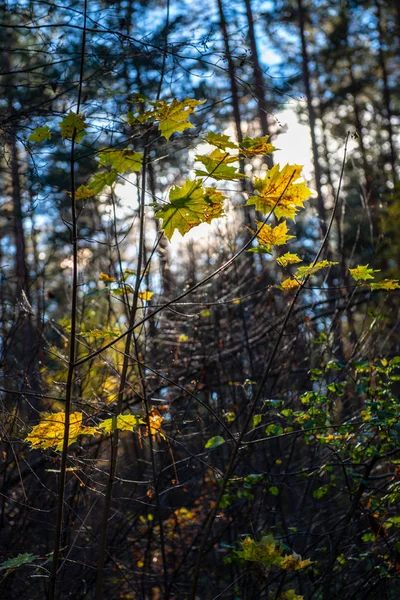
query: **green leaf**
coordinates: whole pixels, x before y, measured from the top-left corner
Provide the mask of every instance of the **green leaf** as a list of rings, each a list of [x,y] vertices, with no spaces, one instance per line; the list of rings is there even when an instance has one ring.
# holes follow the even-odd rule
[[[7,560],[1,563],[0,564],[0,570],[11,570],[33,562],[33,561],[39,557],[29,553],[23,553],[25,554],[20,554],[13,558]]]
[[[339,264],[336,262],[329,261],[324,259],[323,261],[317,262],[314,266],[313,264],[306,266],[302,266],[297,269],[296,274],[296,278],[303,278],[309,275],[312,275],[322,269],[328,267]]]
[[[98,426],[106,432],[110,433],[116,429],[123,431],[132,431],[138,425],[142,423],[142,420],[137,417],[133,415],[123,415],[119,414],[115,419],[111,418],[103,421]],[[115,421],[115,423],[112,422]]]
[[[371,286],[371,290],[387,290],[387,291],[391,290],[400,289],[399,280],[392,280],[386,279],[377,283],[372,283]]]
[[[328,486],[321,486],[321,487],[314,491],[313,493],[313,497],[316,499],[320,499],[324,497],[327,494],[328,490]]]
[[[226,150],[228,148],[238,150],[238,145],[230,140],[229,136],[219,133],[209,132],[206,137],[207,142],[212,145],[222,150]]]
[[[201,181],[188,179],[182,187],[173,187],[169,195],[170,202],[155,214],[156,218],[161,218],[163,221],[162,227],[166,236],[170,240],[176,228],[183,235],[196,226],[204,222],[210,223],[215,218],[223,216],[223,204],[225,199],[224,195],[213,188],[202,188]]]
[[[200,176],[211,177],[216,180],[237,180],[246,178],[246,175],[239,173],[236,167],[230,166],[228,163],[237,162],[238,158],[227,153],[223,152],[219,149],[215,149],[210,155],[196,155],[195,160],[202,163],[206,170],[197,169],[195,170],[196,176]]]
[[[100,193],[106,186],[111,186],[116,181],[118,176],[117,172],[113,171],[103,171],[98,173],[97,173],[90,179],[89,184],[90,189],[96,194]]]
[[[141,152],[135,152],[127,149],[121,150],[106,149],[101,151],[99,154],[99,165],[106,167],[110,167],[119,174],[129,171],[140,171],[142,165],[143,155]]]
[[[269,486],[269,490],[272,495],[277,496],[279,495],[279,488],[275,486],[271,486],[270,488]]]
[[[159,122],[158,128],[162,135],[168,140],[173,133],[185,131],[183,130],[194,127],[188,120],[189,116],[194,112],[196,106],[203,104],[205,100],[200,101],[187,98],[183,101],[179,101],[175,99],[170,103],[163,101],[156,102],[152,117]]]
[[[272,144],[268,143],[269,136],[265,136],[261,137],[253,138],[247,136],[243,138],[241,145],[241,154],[243,154],[247,157],[250,157],[258,155],[267,155],[273,152],[276,148]]]
[[[357,281],[364,281],[370,279],[374,279],[374,275],[373,274],[378,272],[381,270],[376,270],[369,268],[368,269],[369,265],[365,265],[359,265],[355,268],[353,269],[349,269],[349,271],[352,277]]]
[[[77,114],[71,111],[70,111],[68,115],[62,119],[62,120],[59,124],[61,130],[61,134],[64,139],[72,139],[75,134],[75,140],[78,144],[80,142],[86,133],[85,129],[89,126],[85,122],[85,116],[81,114]]]
[[[262,415],[260,414],[256,414],[255,416],[254,414],[252,426],[254,428],[261,424],[262,419]]]
[[[49,140],[53,137],[52,136],[50,129],[47,125],[43,127],[37,127],[33,132],[28,138],[29,143],[30,142],[34,142],[39,143],[45,140]]]
[[[211,449],[219,446],[225,443],[225,441],[223,437],[221,436],[214,436],[207,441],[205,445],[205,449]]]

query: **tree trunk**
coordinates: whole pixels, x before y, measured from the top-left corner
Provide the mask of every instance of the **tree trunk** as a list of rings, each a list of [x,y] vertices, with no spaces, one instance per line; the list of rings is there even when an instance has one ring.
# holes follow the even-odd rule
[[[320,221],[321,230],[322,236],[325,236],[327,229],[325,208],[323,200],[321,182],[321,168],[319,160],[319,156],[315,130],[316,130],[316,117],[313,105],[313,101],[311,89],[311,81],[309,67],[309,58],[305,33],[305,18],[302,0],[297,0],[300,38],[301,38],[302,60],[302,66],[303,78],[306,92],[308,113],[313,157],[315,182],[317,194],[317,209]]]

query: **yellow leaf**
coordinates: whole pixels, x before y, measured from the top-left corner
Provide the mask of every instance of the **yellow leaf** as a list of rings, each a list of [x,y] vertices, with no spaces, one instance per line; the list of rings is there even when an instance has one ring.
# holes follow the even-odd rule
[[[398,289],[400,288],[399,281],[400,280],[392,280],[386,279],[377,283],[372,283],[371,286],[371,290],[393,290]]]
[[[123,431],[132,431],[136,426],[142,422],[140,419],[133,415],[117,415],[116,419],[111,418],[103,421],[99,424],[99,428],[101,428],[105,433],[110,433],[116,429]],[[115,420],[114,427],[113,424],[114,419]]]
[[[149,420],[150,422],[150,434],[153,435],[159,434],[161,437],[165,439],[165,435],[161,432],[161,426],[164,419],[161,415],[158,410],[153,407],[152,408],[150,414]]]
[[[303,208],[305,201],[311,196],[312,192],[307,186],[305,182],[295,182],[301,177],[302,166],[298,165],[286,165],[281,171],[279,165],[275,165],[272,169],[269,170],[264,179],[256,178],[254,186],[258,193],[258,195],[251,196],[246,205],[255,205],[257,209],[267,215],[272,209],[274,213],[278,218],[284,217],[294,219],[300,208]]]
[[[155,120],[159,121],[158,129],[164,137],[168,140],[173,133],[177,132],[181,132],[188,128],[192,128],[194,127],[188,120],[189,116],[194,112],[196,106],[203,104],[205,100],[200,101],[187,98],[183,101],[179,101],[175,99],[170,103],[161,100],[156,103],[153,115],[154,119]]]
[[[82,185],[80,186],[79,186],[75,192],[75,199],[78,200],[87,199],[93,197],[95,194],[94,190],[86,186]]]
[[[297,288],[300,285],[299,282],[294,279],[286,279],[281,283],[280,288],[285,291]]]
[[[324,268],[335,265],[339,263],[330,261],[326,260],[323,260],[315,264],[299,267],[296,273],[296,278],[303,278],[309,275],[311,275]]]
[[[286,253],[277,259],[278,265],[279,263],[282,267],[286,267],[289,264],[293,264],[301,262],[301,260],[296,254],[290,253]]]
[[[269,136],[265,136],[256,138],[251,138],[247,136],[243,138],[240,148],[240,153],[247,157],[251,157],[257,155],[266,155],[272,153],[276,148],[272,144],[268,143]]]
[[[30,442],[33,448],[45,448],[54,447],[58,450],[62,450],[63,444],[65,416],[64,412],[56,413],[42,413],[40,423],[34,427],[29,435],[25,439],[26,442]],[[68,443],[70,445],[75,442],[80,435],[91,432],[90,428],[86,428],[82,426],[82,413],[75,412],[70,415],[69,421],[70,425]]]
[[[151,300],[151,299],[154,294],[155,293],[147,290],[146,291],[140,292],[139,293],[139,298],[145,301],[147,301]]]
[[[374,279],[374,277],[373,273],[377,273],[381,270],[376,270],[369,268],[368,269],[369,265],[368,264],[363,266],[359,265],[355,268],[353,269],[349,269],[349,271],[352,277],[357,281],[362,280],[360,281],[364,281],[368,279]]]
[[[263,222],[257,221],[257,230],[260,230],[257,234],[257,240],[261,246],[265,247],[266,251],[270,252],[273,246],[278,245],[282,245],[286,244],[288,240],[296,236],[288,235],[288,230],[286,221],[284,221],[275,227],[273,227],[267,224],[263,224]]]
[[[99,278],[99,280],[104,282],[105,283],[110,283],[115,282],[115,279],[104,273],[100,273]]]

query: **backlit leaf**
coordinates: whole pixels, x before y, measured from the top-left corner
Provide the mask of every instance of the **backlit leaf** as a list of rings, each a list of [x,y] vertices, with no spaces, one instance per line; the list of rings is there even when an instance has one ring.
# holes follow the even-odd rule
[[[108,167],[120,174],[130,171],[140,171],[142,165],[143,155],[141,152],[137,152],[126,149],[122,150],[107,149],[99,152],[99,164],[104,167]]]
[[[296,277],[300,279],[313,274],[324,268],[329,267],[333,265],[337,265],[339,263],[325,260],[313,264],[299,267],[296,272]]]
[[[189,116],[194,112],[196,106],[203,104],[205,100],[200,101],[187,98],[183,101],[179,101],[175,99],[170,103],[163,101],[159,101],[155,103],[155,107],[153,112],[154,120],[159,121],[158,128],[162,135],[168,140],[173,133],[185,131],[183,130],[194,127],[188,120]]]
[[[206,137],[207,142],[212,145],[222,150],[226,150],[227,148],[234,149],[238,149],[238,145],[230,140],[229,136],[219,133],[209,132]]]
[[[295,182],[301,177],[302,166],[296,165],[286,165],[281,171],[279,165],[275,165],[267,173],[263,179],[257,178],[255,180],[254,186],[258,193],[258,195],[251,196],[246,205],[255,205],[257,209],[267,215],[272,209],[275,215],[279,218],[283,217],[294,219],[300,208],[303,208],[305,202],[310,196],[312,192],[307,186],[305,182]]]
[[[239,173],[236,167],[228,165],[238,160],[236,156],[231,155],[216,148],[210,155],[198,155],[194,158],[203,164],[206,170],[197,169],[195,170],[196,176],[202,176],[211,177],[217,180],[236,180],[245,178],[246,175]]]
[[[261,246],[263,246],[269,253],[273,246],[286,244],[288,240],[293,238],[296,236],[289,235],[286,221],[284,221],[278,225],[274,227],[267,224],[257,221],[257,230],[260,230],[257,234],[257,240]]]
[[[52,136],[50,129],[47,125],[43,127],[37,127],[28,138],[28,141],[31,142],[39,143],[45,140],[51,140]]]
[[[75,134],[75,141],[79,143],[82,139],[86,133],[85,129],[89,126],[85,122],[85,116],[81,114],[77,114],[71,111],[66,115],[59,124],[61,130],[61,134],[64,139],[72,139]]]
[[[111,418],[107,419],[103,421],[99,424],[99,428],[103,430],[104,432],[109,433],[117,429],[123,431],[131,431],[135,429],[142,421],[137,417],[133,415],[125,415],[119,414],[115,419]]]
[[[95,195],[99,193],[107,186],[112,186],[117,179],[118,175],[116,171],[102,171],[97,173],[90,179],[89,183],[90,189],[92,189]]]
[[[157,212],[155,216],[163,220],[162,229],[169,240],[176,229],[183,235],[196,226],[204,222],[210,223],[214,218],[223,216],[223,204],[225,199],[224,195],[213,188],[202,188],[201,181],[188,179],[182,187],[173,186],[169,196],[170,202]]]
[[[281,265],[283,267],[285,267],[290,264],[293,264],[301,262],[301,260],[296,254],[290,253],[288,252],[281,256],[281,257],[277,258],[277,263]]]
[[[145,291],[139,292],[139,298],[145,301],[147,301],[151,300],[151,299],[154,294],[155,293],[148,290]]]
[[[368,264],[363,266],[359,265],[355,268],[353,269],[349,269],[349,271],[352,277],[357,281],[364,281],[370,279],[374,279],[374,275],[373,274],[378,272],[381,270],[375,270],[371,268],[370,269]]]
[[[240,153],[247,157],[251,157],[257,155],[266,155],[272,153],[276,148],[272,144],[268,143],[269,136],[265,136],[261,137],[253,138],[247,136],[243,138],[243,139],[240,145]]]
[[[206,441],[205,448],[206,449],[211,449],[219,446],[225,443],[225,441],[223,437],[221,436],[215,436]]]
[[[391,290],[400,289],[399,280],[392,280],[386,279],[377,283],[372,283],[371,286],[371,290]]]
[[[42,413],[40,423],[34,427],[31,432],[24,441],[32,443],[32,448],[47,448],[54,447],[58,450],[62,450],[64,433],[65,413],[61,411],[59,412],[50,414]],[[76,442],[79,436],[85,434],[93,434],[93,429],[85,428],[82,424],[82,413],[75,412],[70,415],[69,423],[70,423],[68,446]]]
[[[33,562],[38,556],[28,553],[18,554],[16,557],[8,559],[0,563],[0,570],[11,570]]]

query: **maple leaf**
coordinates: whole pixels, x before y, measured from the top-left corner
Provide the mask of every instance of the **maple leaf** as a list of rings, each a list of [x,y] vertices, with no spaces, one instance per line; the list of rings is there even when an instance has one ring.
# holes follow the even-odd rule
[[[255,205],[257,209],[267,215],[272,209],[274,213],[278,218],[284,217],[294,219],[300,208],[303,208],[305,201],[309,198],[312,193],[304,181],[296,183],[301,174],[302,166],[296,165],[286,165],[281,171],[279,165],[276,165],[269,170],[264,178],[256,178],[254,186],[259,194],[250,197],[246,204],[249,205]]]
[[[171,190],[169,198],[170,203],[163,206],[154,216],[163,220],[162,228],[169,241],[176,229],[183,235],[196,226],[204,222],[210,223],[214,218],[223,216],[223,204],[225,199],[224,195],[213,188],[202,188],[201,181],[188,179],[181,187],[174,186]]]
[[[297,554],[293,554],[291,555],[286,555],[283,560],[280,566],[282,569],[289,570],[299,570],[309,566],[314,562],[309,559],[302,560],[301,556]]]
[[[150,434],[153,435],[159,434],[161,438],[166,439],[165,435],[161,431],[161,426],[164,420],[162,416],[156,408],[152,407],[150,413],[149,417],[150,427]],[[148,431],[147,433],[144,435],[148,435]]]
[[[261,137],[253,138],[247,136],[243,138],[243,139],[240,145],[240,153],[247,157],[251,157],[257,155],[266,155],[272,153],[276,148],[272,144],[268,143],[269,136],[265,136]]]
[[[207,142],[212,145],[222,150],[226,150],[227,148],[234,149],[238,149],[238,145],[230,140],[229,136],[219,133],[209,132],[206,137]]]
[[[99,424],[99,428],[103,430],[104,432],[109,433],[113,432],[116,429],[123,431],[131,431],[140,424],[142,423],[141,419],[131,414],[129,415],[117,415],[116,419],[110,418],[103,421]],[[115,421],[114,427],[113,425],[113,421]]]
[[[376,273],[381,271],[379,270],[375,270],[371,268],[367,268],[370,266],[368,264],[363,266],[359,265],[355,268],[351,269],[349,269],[349,271],[352,277],[357,281],[364,281],[370,279],[374,279],[374,277],[373,273]]]
[[[118,174],[116,171],[104,171],[97,173],[90,179],[89,184],[90,189],[93,190],[93,193],[96,194],[100,193],[106,186],[111,186],[117,180]]]
[[[203,104],[206,100],[196,100],[187,98],[181,102],[175,99],[170,103],[163,101],[159,101],[155,103],[155,108],[153,112],[154,119],[159,121],[158,128],[162,135],[168,140],[174,132],[181,132],[189,128],[195,128],[188,120],[189,116],[194,112],[196,106]]]
[[[106,149],[99,152],[99,163],[101,166],[108,167],[120,174],[130,171],[140,171],[142,165],[143,155],[141,152],[137,152],[126,149],[122,150]]]
[[[105,283],[111,283],[115,282],[115,279],[112,277],[104,273],[100,273],[99,278],[99,280],[104,282]]]
[[[33,448],[47,448],[55,446],[56,450],[62,450],[63,446],[65,415],[64,410],[56,413],[42,413],[40,423],[34,427],[24,441],[30,442]],[[81,434],[88,433],[92,433],[91,429],[82,427],[82,412],[75,412],[70,415],[69,421],[70,425],[69,433],[68,446],[76,441]]]
[[[139,295],[138,293],[139,298],[145,301],[147,301],[151,300],[151,299],[154,294],[155,293],[148,290],[145,291],[139,292]]]
[[[315,273],[322,269],[333,265],[337,265],[339,263],[326,260],[323,260],[315,264],[299,267],[296,272],[296,278],[303,278],[307,276]]]
[[[377,283],[372,283],[371,286],[371,290],[391,290],[400,289],[399,280],[394,280],[386,279]]]
[[[87,199],[94,196],[95,194],[94,190],[84,185],[80,185],[75,192],[75,199],[78,200]]]
[[[37,127],[28,138],[28,141],[31,142],[39,143],[45,140],[51,140],[52,136],[50,129],[47,125],[43,127]]]
[[[267,224],[263,224],[263,222],[257,221],[257,230],[259,230],[257,234],[257,239],[260,245],[265,248],[267,252],[271,252],[272,246],[278,245],[282,245],[286,244],[288,240],[296,236],[288,235],[288,230],[286,221],[284,221],[275,227],[273,227]]]
[[[61,130],[61,134],[64,139],[72,139],[75,134],[75,140],[78,144],[80,142],[86,133],[85,129],[89,126],[85,122],[85,116],[81,114],[77,114],[72,111],[70,111],[68,115],[63,118],[59,125]]]
[[[290,279],[288,279],[284,280],[280,285],[279,288],[285,291],[291,290],[296,288],[299,287],[300,283],[297,280],[288,278]]]
[[[238,172],[236,167],[229,166],[229,163],[236,162],[238,157],[223,152],[219,149],[215,149],[210,155],[196,155],[195,160],[203,163],[206,170],[195,169],[196,176],[202,176],[211,177],[217,180],[235,180],[244,178],[247,176]]]
[[[283,267],[285,267],[289,264],[293,264],[301,262],[301,260],[296,254],[290,253],[289,252],[276,259],[278,263],[279,264]]]

